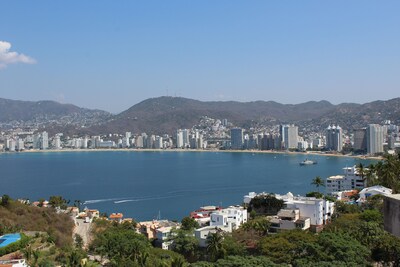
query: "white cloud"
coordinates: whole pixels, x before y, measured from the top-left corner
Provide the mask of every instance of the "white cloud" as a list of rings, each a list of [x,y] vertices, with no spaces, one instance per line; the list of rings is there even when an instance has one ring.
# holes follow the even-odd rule
[[[11,45],[9,42],[4,41],[0,41],[0,69],[7,67],[7,65],[17,63],[33,64],[36,63],[36,60],[30,57],[23,54],[20,54],[16,52],[12,52],[10,51]]]

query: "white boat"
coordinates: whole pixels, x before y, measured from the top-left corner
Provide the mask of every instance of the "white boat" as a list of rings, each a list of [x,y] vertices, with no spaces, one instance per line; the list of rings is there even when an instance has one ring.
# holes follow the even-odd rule
[[[310,165],[317,164],[317,161],[315,161],[306,159],[298,164],[302,165],[300,166],[306,165]]]

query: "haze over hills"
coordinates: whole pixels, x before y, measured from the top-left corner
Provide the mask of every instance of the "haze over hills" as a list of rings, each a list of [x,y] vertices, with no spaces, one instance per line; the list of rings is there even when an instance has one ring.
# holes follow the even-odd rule
[[[73,105],[59,103],[52,101],[43,101],[35,102],[0,99],[0,122],[14,121],[21,121],[48,120],[46,128],[53,132],[59,131],[69,134],[81,134],[86,133],[91,134],[122,133],[126,131],[137,133],[145,132],[158,134],[167,133],[171,134],[180,128],[189,128],[198,123],[199,119],[203,116],[222,119],[226,118],[235,125],[245,127],[250,127],[259,123],[267,125],[283,123],[294,123],[304,128],[324,128],[331,124],[339,124],[345,129],[351,129],[355,127],[363,127],[370,123],[381,123],[385,120],[391,120],[396,124],[400,124],[400,98],[383,101],[376,101],[364,104],[347,103],[334,105],[327,101],[311,101],[299,104],[282,104],[271,101],[240,102],[232,101],[215,101],[207,102],[179,97],[165,97],[160,97],[147,99],[116,115],[112,115],[106,111],[84,109]],[[73,123],[62,124],[53,122],[60,118],[72,118]],[[76,122],[85,121],[85,127]]]
[[[51,122],[63,125],[71,124],[82,125],[92,125],[101,122],[109,118],[111,114],[105,111],[99,110],[94,110],[83,108],[81,108],[71,104],[63,104],[53,101],[27,101],[13,100],[0,98],[0,123],[7,123],[13,122],[30,123],[47,124]]]

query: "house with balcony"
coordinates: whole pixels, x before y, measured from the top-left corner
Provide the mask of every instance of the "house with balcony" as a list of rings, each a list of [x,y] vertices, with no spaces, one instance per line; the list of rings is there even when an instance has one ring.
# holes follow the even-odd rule
[[[309,229],[311,224],[310,223],[311,221],[309,217],[301,217],[300,214],[300,210],[298,209],[282,209],[278,212],[277,216],[270,217],[270,221],[271,225],[269,231],[273,233],[277,233],[285,230],[289,230],[298,229],[305,230]]]

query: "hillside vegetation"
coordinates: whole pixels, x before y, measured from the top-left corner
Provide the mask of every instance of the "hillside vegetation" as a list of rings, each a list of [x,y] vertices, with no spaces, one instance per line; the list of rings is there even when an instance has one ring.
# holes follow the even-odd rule
[[[57,214],[53,208],[42,208],[28,205],[12,200],[2,202],[0,206],[0,235],[7,233],[25,231],[34,231],[47,232],[51,241],[52,241],[59,247],[67,246],[72,244],[72,233],[74,225],[73,222],[69,216],[65,214]],[[4,199],[4,195],[2,199]]]

